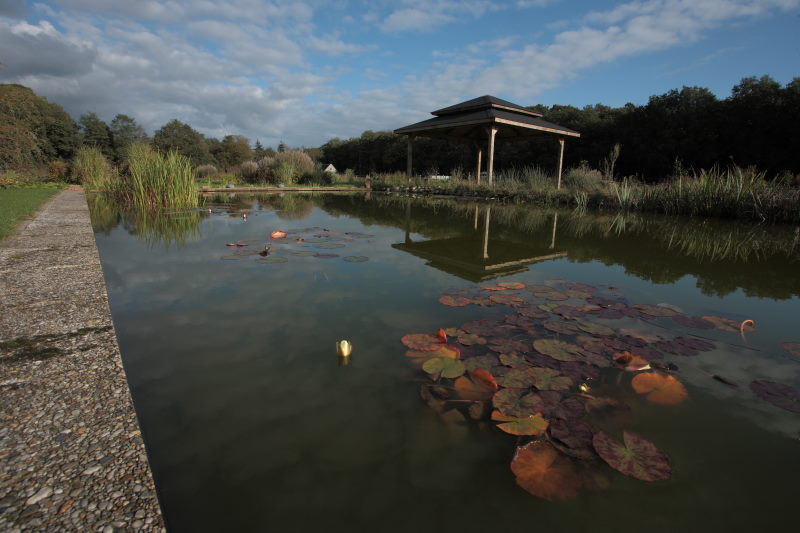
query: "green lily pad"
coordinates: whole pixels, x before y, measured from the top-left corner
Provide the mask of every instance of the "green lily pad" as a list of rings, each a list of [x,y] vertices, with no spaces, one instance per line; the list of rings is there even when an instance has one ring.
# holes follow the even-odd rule
[[[532,366],[525,358],[513,353],[504,353],[499,356],[500,361],[503,365],[508,366],[514,368],[528,368]]]
[[[307,250],[302,250],[304,251],[295,251],[290,253],[290,255],[295,256],[315,256],[316,252],[311,251]]]
[[[581,321],[576,325],[583,331],[592,335],[605,336],[610,336],[615,334],[615,331],[611,328],[607,326],[595,322],[585,321]]]
[[[406,346],[412,350],[419,351],[435,351],[440,347],[442,343],[440,339],[433,335],[421,333],[415,334],[407,334],[401,338],[401,342]]]
[[[345,244],[339,243],[321,243],[323,244],[318,244],[314,247],[321,249],[329,249],[340,248],[345,247]],[[305,242],[309,242],[308,240]]]
[[[560,361],[578,361],[583,359],[580,347],[563,341],[552,339],[538,339],[533,342],[533,347],[540,353]]]
[[[657,305],[641,304],[637,304],[633,306],[633,307],[649,315],[657,317],[669,317],[674,316],[679,314],[679,312],[669,307]]]
[[[481,355],[467,358],[463,360],[465,367],[468,371],[472,371],[482,369],[491,371],[493,367],[498,365],[499,361],[497,357],[493,355]]]
[[[556,391],[569,389],[573,384],[573,380],[569,377],[561,374],[560,371],[554,369],[537,367],[529,370],[528,373],[532,380],[533,386],[540,390],[552,390]]]
[[[671,467],[668,457],[651,442],[636,434],[625,431],[623,435],[624,444],[614,439],[603,432],[596,433],[593,438],[593,445],[599,456],[612,467],[623,474],[645,481],[657,481],[671,478]]]
[[[574,335],[578,330],[577,326],[573,323],[555,320],[549,320],[542,323],[544,328],[559,334],[570,335]]]
[[[476,344],[480,345],[484,345],[488,342],[485,338],[475,334],[464,333],[458,335],[457,339],[460,344],[467,346],[471,346]]]
[[[344,262],[353,262],[351,263],[360,262],[365,262],[369,260],[369,258],[365,256],[347,256],[342,258]]]
[[[489,341],[488,347],[491,350],[498,353],[505,353],[524,352],[528,351],[528,344],[524,342],[511,339],[501,338],[494,338]]]
[[[430,375],[437,377],[452,378],[456,378],[464,374],[466,370],[464,365],[461,360],[446,358],[436,357],[426,361],[421,368]]]
[[[544,403],[538,394],[524,390],[508,388],[504,388],[496,392],[492,399],[493,406],[505,415],[519,417],[527,417],[542,411]]]
[[[520,436],[530,436],[537,435],[545,431],[549,425],[548,421],[541,416],[542,415],[538,413],[534,415],[520,418],[516,417],[509,417],[505,418],[503,423],[498,424],[498,429],[510,434]],[[506,419],[511,418],[511,420]]]
[[[265,258],[257,259],[256,261],[257,263],[270,264],[284,263],[288,262],[288,259],[283,257],[267,257]]]

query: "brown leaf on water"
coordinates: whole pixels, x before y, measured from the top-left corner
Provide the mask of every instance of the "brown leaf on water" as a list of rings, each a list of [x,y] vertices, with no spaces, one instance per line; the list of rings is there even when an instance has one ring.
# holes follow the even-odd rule
[[[646,399],[651,402],[666,405],[676,405],[682,402],[688,398],[688,393],[683,384],[671,375],[666,375],[650,372],[637,374],[632,380],[631,384],[635,391],[640,394],[646,394]]]
[[[542,417],[541,412],[534,415],[519,418],[513,417],[507,417],[512,419],[504,422],[497,425],[498,429],[510,434],[520,436],[534,436],[543,433],[547,428],[549,424],[547,420]]]
[[[571,460],[560,454],[548,443],[540,441],[535,441],[517,449],[511,464],[511,470],[515,474],[517,484],[532,495],[553,502],[562,502],[570,500],[576,497],[581,486],[581,479]]]
[[[480,382],[476,382],[466,376],[462,376],[456,379],[454,386],[457,394],[461,399],[475,401],[487,401],[492,398],[494,391],[491,389],[485,386]]]

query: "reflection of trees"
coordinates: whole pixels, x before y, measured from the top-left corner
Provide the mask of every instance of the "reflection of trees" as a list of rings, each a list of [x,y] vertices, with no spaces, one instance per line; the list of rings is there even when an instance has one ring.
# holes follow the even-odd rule
[[[200,221],[208,214],[197,210],[166,211],[162,210],[134,209],[129,206],[123,205],[112,198],[101,194],[90,195],[86,197],[90,210],[93,228],[107,234],[120,223],[130,235],[134,235],[149,245],[162,244],[167,247],[173,244],[180,247],[196,237],[199,233]]]
[[[800,230],[792,226],[769,226],[720,220],[622,214],[571,214],[560,217],[555,238],[556,248],[567,251],[569,260],[578,262],[599,261],[608,265],[622,265],[629,274],[656,283],[672,283],[688,275],[696,277],[698,286],[705,294],[725,295],[741,288],[747,295],[782,299],[800,294],[800,276],[795,275],[800,263]],[[475,206],[486,204],[433,198],[411,199],[389,196],[375,196],[369,203],[356,196],[337,197],[323,196],[314,200],[320,207],[331,214],[357,217],[364,224],[382,224],[406,230],[406,209],[411,211],[410,232],[420,234],[429,240],[475,232]],[[522,205],[493,205],[491,213],[491,237],[525,243],[551,242],[553,212]]]
[[[278,195],[268,196],[260,198],[262,204],[275,210],[278,217],[283,220],[301,220],[307,218],[313,210],[314,205],[309,197],[293,194],[282,194]]]

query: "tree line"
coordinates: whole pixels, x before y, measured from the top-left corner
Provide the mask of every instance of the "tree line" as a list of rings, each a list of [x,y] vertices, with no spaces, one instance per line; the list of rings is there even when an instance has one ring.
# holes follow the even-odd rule
[[[635,176],[648,181],[660,180],[674,173],[676,167],[701,169],[734,164],[744,167],[754,166],[772,176],[785,172],[800,174],[800,78],[795,78],[784,87],[769,76],[744,78],[733,89],[730,97],[720,100],[707,88],[687,87],[650,97],[646,105],[628,104],[615,108],[599,104],[579,108],[564,105],[530,106],[532,110],[542,113],[545,120],[581,132],[581,139],[568,139],[565,160],[565,167],[576,167],[582,164],[595,168],[614,166],[613,173],[622,176]],[[406,171],[406,137],[387,132],[365,131],[360,137],[343,140],[336,138],[321,146],[325,161],[333,163],[337,168],[352,168],[359,174]],[[476,151],[472,145],[434,139],[418,138],[413,141],[414,173],[474,173]],[[495,169],[534,165],[550,171],[556,167],[557,136],[544,134],[526,140],[497,142],[495,154]]]

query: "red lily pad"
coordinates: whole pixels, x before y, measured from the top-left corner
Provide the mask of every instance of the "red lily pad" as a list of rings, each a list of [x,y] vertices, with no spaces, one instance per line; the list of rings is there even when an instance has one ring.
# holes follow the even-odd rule
[[[503,305],[508,305],[514,307],[528,306],[527,302],[520,297],[508,294],[493,294],[488,297],[490,301],[496,304]]]
[[[560,361],[574,361],[581,360],[580,347],[563,341],[552,339],[538,339],[533,342],[533,346],[538,352]]]
[[[499,285],[485,286],[479,287],[483,290],[490,291],[502,291],[506,290],[506,288],[501,286],[498,284]]]
[[[406,346],[412,350],[421,351],[435,351],[441,347],[441,341],[436,336],[422,333],[416,334],[407,334],[401,338],[401,342]]]
[[[462,376],[457,378],[454,384],[457,394],[461,399],[473,401],[487,401],[493,397],[494,389],[487,387],[481,380],[474,380],[466,376]]]
[[[791,354],[796,356],[800,356],[800,342],[785,342],[780,345],[785,351]]]
[[[534,319],[540,319],[547,318],[551,315],[548,312],[534,307],[529,307],[525,308],[517,308],[517,314],[523,317]]]
[[[688,392],[682,383],[671,375],[666,375],[649,372],[637,374],[633,379],[631,383],[634,390],[640,394],[646,394],[646,399],[651,402],[664,405],[676,405],[682,402],[688,398]]]
[[[529,330],[535,329],[537,323],[533,320],[519,315],[508,315],[503,318],[504,322],[522,329]]]
[[[503,283],[498,283],[497,285],[506,289],[523,289],[525,288],[525,284],[518,282],[501,282]]]
[[[586,412],[586,407],[583,401],[575,397],[565,397],[560,391],[544,390],[537,393],[544,403],[540,411],[547,418],[576,419],[582,417]]]
[[[497,326],[496,322],[489,320],[473,320],[475,321],[468,322],[461,325],[461,329],[466,332],[486,337],[487,336],[491,336],[496,332]]]
[[[515,475],[517,484],[532,495],[553,502],[565,502],[576,497],[582,483],[581,478],[571,460],[560,454],[551,444],[541,441],[534,441],[522,447],[518,447],[511,463],[511,470]]]
[[[594,454],[593,443],[592,443],[594,432],[587,424],[577,420],[569,420],[555,419],[550,422],[548,432],[552,438],[556,439],[568,447],[574,449],[591,449]]]
[[[472,300],[468,298],[448,295],[444,295],[437,300],[444,305],[454,307],[461,307],[469,305],[472,303]]]
[[[553,308],[553,312],[565,318],[570,319],[576,319],[585,316],[586,312],[575,306],[563,304]]]
[[[800,413],[800,389],[795,388],[784,384],[763,380],[757,380],[750,383],[750,387],[753,392],[763,399],[779,407],[796,413]]]
[[[624,444],[614,439],[603,432],[596,433],[593,438],[593,444],[598,455],[612,467],[621,473],[645,481],[656,481],[669,479],[671,475],[671,467],[668,457],[651,442],[636,434],[625,431],[623,435]]]
[[[700,317],[691,317],[683,315],[672,315],[672,320],[681,325],[685,327],[697,329],[713,329],[716,327],[714,323],[704,319]]]
[[[505,353],[505,354],[517,352],[524,352],[528,351],[528,344],[524,342],[510,339],[498,338],[493,338],[489,340],[488,348],[497,353]]]
[[[499,385],[494,377],[488,370],[484,369],[477,369],[469,372],[470,378],[477,384],[479,384],[490,390],[495,391],[499,390]]]

